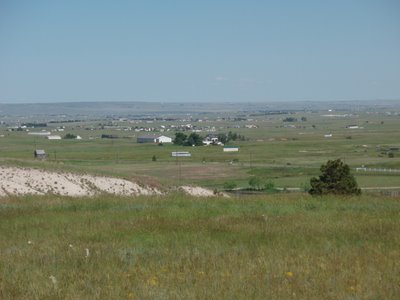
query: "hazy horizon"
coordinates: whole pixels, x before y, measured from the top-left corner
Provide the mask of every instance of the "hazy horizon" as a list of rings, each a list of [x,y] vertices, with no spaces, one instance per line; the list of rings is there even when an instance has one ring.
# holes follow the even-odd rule
[[[326,100],[322,101],[314,100],[304,100],[262,101],[164,101],[148,100],[144,101],[138,100],[82,100],[56,101],[28,101],[22,102],[14,101],[4,102],[0,101],[0,105],[11,105],[16,104],[20,105],[27,104],[33,105],[50,104],[86,104],[84,103],[92,104],[96,103],[113,104],[140,104],[140,103],[173,105],[174,104],[194,104],[192,105],[201,104],[260,104],[258,105],[267,104],[294,104],[321,103],[339,103],[346,104],[357,103],[376,104],[396,102],[400,102],[400,99],[355,99],[349,100],[343,99],[345,100]]]
[[[120,1],[116,2],[80,1],[55,2],[47,0],[37,1],[18,1],[4,0],[0,5],[0,103],[139,102],[172,103],[200,102],[207,103],[254,103],[340,101],[399,101],[400,94],[400,3],[396,1],[336,1],[329,3],[317,1],[291,1],[283,3],[278,1],[203,1],[199,2],[179,1]]]

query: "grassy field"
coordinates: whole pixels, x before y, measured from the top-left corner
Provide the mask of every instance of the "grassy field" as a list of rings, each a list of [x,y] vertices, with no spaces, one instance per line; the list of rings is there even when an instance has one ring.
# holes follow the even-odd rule
[[[400,122],[397,116],[387,116],[382,113],[371,115],[365,114],[344,118],[330,118],[321,116],[322,113],[305,113],[294,117],[299,118],[304,115],[308,121],[289,124],[282,121],[283,116],[258,117],[251,121],[209,121],[210,125],[217,127],[219,132],[227,132],[231,130],[245,136],[247,140],[230,143],[240,146],[240,151],[236,153],[223,153],[222,148],[218,146],[200,147],[179,147],[174,145],[136,144],[136,137],[142,133],[117,131],[116,129],[86,130],[82,128],[92,126],[95,122],[72,124],[65,123],[66,131],[61,134],[71,133],[83,136],[83,140],[61,140],[50,141],[42,137],[29,136],[26,132],[7,132],[5,125],[0,130],[0,164],[37,167],[45,169],[70,171],[109,175],[118,177],[157,181],[162,185],[194,184],[221,189],[226,181],[235,181],[240,187],[246,187],[250,176],[257,175],[274,182],[276,186],[301,188],[309,181],[310,177],[318,175],[320,165],[331,159],[341,158],[353,168],[361,166],[400,169],[400,153],[396,152],[392,158],[380,148],[400,147],[398,130]],[[361,187],[389,187],[400,186],[399,177],[385,174],[355,174]],[[47,161],[39,162],[33,159],[33,149],[45,149],[48,155]],[[170,156],[172,151],[191,151],[192,157],[178,160]],[[101,134],[116,134],[122,138],[116,139],[100,139]],[[358,124],[361,128],[352,130],[344,127],[349,124]],[[256,129],[248,129],[243,126],[250,123],[258,125]],[[159,122],[150,126],[170,125],[174,122]],[[329,139],[323,136],[329,133],[333,134]],[[46,130],[51,130],[56,125],[52,125]],[[157,158],[156,162],[151,161],[153,156]],[[174,131],[167,134],[174,137]],[[291,124],[296,127],[284,127]]]
[[[400,299],[400,203],[398,199],[368,196],[349,198],[328,197],[316,198],[301,194],[284,194],[265,196],[202,199],[176,194],[165,197],[122,198],[106,196],[73,199],[54,196],[38,197],[6,198],[0,199],[0,299],[290,299]]]

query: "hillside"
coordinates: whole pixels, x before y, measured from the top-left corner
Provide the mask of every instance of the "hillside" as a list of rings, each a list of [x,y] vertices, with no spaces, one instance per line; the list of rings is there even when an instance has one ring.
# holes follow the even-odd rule
[[[177,194],[166,197],[147,197],[127,198],[104,196],[92,198],[74,198],[55,196],[8,197],[0,199],[0,298],[7,299],[258,299],[398,299],[400,295],[398,275],[400,270],[399,240],[400,220],[399,216],[400,206],[398,199],[366,196],[355,198],[342,198],[326,197],[317,199],[304,195],[287,195],[233,198],[195,198]]]

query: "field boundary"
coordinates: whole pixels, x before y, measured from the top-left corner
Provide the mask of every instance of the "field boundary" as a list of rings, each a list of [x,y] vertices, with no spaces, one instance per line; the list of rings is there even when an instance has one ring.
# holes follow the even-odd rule
[[[355,168],[356,172],[361,172],[368,173],[366,172],[377,173],[387,173],[396,174],[400,175],[400,169],[384,168],[373,168],[357,167],[359,168]]]

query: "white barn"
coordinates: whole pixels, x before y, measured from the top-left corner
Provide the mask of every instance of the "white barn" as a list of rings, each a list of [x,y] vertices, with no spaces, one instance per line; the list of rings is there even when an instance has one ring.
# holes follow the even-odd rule
[[[158,136],[156,139],[156,143],[172,143],[172,138],[162,135],[163,136]]]

